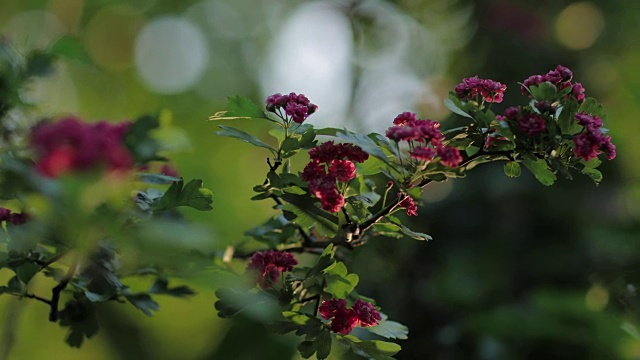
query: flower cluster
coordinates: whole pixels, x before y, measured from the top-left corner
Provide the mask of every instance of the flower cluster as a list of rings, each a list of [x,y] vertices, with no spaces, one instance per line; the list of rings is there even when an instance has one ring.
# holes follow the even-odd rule
[[[266,107],[267,111],[275,113],[280,109],[284,109],[285,114],[296,123],[301,124],[306,120],[308,116],[314,113],[317,109],[317,105],[310,103],[309,99],[303,94],[299,95],[293,92],[285,96],[279,93],[271,95],[266,99]]]
[[[85,123],[76,118],[71,117],[55,123],[47,123],[38,125],[32,130],[31,143],[37,154],[38,158],[36,166],[39,172],[48,177],[56,177],[68,171],[80,171],[89,169],[99,165],[105,166],[111,170],[128,169],[135,165],[132,155],[123,142],[123,138],[131,123],[112,124],[105,122],[101,122],[94,124]]]
[[[327,320],[331,320],[329,326],[332,331],[344,335],[349,334],[355,326],[359,325],[364,327],[376,325],[381,319],[381,316],[372,304],[361,300],[356,300],[354,304],[351,308],[347,308],[347,302],[343,299],[334,299],[324,300],[318,309],[322,317]]]
[[[582,102],[585,98],[585,90],[581,83],[570,83],[573,76],[572,71],[564,66],[558,65],[555,70],[551,70],[547,73],[542,75],[533,75],[526,79],[521,87],[522,94],[532,97],[528,89],[531,86],[537,86],[545,82],[548,82],[554,85],[560,90],[571,88],[569,94],[573,96],[578,102]]]
[[[585,113],[577,113],[575,117],[578,123],[584,127],[584,131],[574,137],[573,140],[575,146],[573,150],[575,155],[582,158],[587,161],[597,157],[603,151],[609,160],[615,158],[616,154],[616,149],[615,145],[611,143],[611,137],[604,135],[601,131],[602,125],[602,120],[597,116],[590,115]]]
[[[520,132],[527,136],[531,136],[543,133],[546,131],[546,125],[544,117],[538,114],[534,113],[522,112],[519,107],[510,107],[505,109],[504,116],[498,115],[496,119],[500,121],[506,119],[516,123]]]
[[[356,145],[350,144],[334,144],[333,141],[328,141],[310,150],[309,153],[311,160],[304,169],[300,178],[308,183],[310,192],[321,201],[321,205],[324,210],[331,212],[338,212],[345,204],[344,196],[339,191],[336,182],[347,182],[354,178],[356,174],[356,168],[354,162],[362,163],[367,160],[369,155]]]
[[[446,146],[442,144],[444,136],[439,129],[440,123],[434,120],[419,120],[414,113],[405,112],[398,115],[394,120],[394,125],[387,130],[385,134],[388,138],[397,142],[404,141],[412,142],[410,154],[412,158],[420,161],[429,162],[433,160],[436,156],[440,156],[440,163],[449,167],[456,167],[463,161],[462,157],[458,149],[450,146]],[[419,144],[412,144],[416,142]]]
[[[4,208],[0,208],[0,222],[4,222],[5,221],[9,223],[9,222],[15,225],[21,225],[27,222],[28,218],[28,216],[25,212],[17,213],[11,212],[11,210],[9,209]]]
[[[260,287],[265,288],[271,287],[278,279],[281,273],[285,271],[292,271],[294,266],[298,264],[297,260],[290,253],[273,250],[266,250],[268,251],[254,253],[251,258],[247,269],[257,273],[257,281]]]
[[[504,93],[507,87],[502,83],[488,79],[481,79],[476,76],[463,79],[463,82],[456,86],[454,90],[458,98],[466,101],[475,100],[479,94],[486,102],[500,103],[503,99]]]

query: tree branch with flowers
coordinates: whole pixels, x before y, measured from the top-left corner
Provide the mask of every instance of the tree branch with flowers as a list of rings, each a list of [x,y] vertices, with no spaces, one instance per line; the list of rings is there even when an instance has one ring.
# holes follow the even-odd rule
[[[443,130],[439,121],[418,119],[416,114],[409,112],[399,114],[384,135],[375,133],[361,134],[342,129],[316,128],[307,122],[308,117],[320,110],[302,94],[275,94],[268,97],[264,109],[243,97],[229,97],[229,110],[214,114],[209,120],[263,119],[278,126],[268,132],[275,138],[275,146],[242,131],[223,125],[217,135],[232,137],[269,150],[271,154],[265,182],[253,188],[257,194],[251,200],[273,200],[276,214],[261,225],[245,233],[269,249],[253,253],[246,271],[259,287],[218,290],[216,307],[221,317],[232,317],[253,304],[237,300],[261,294],[279,303],[282,310],[280,319],[270,325],[278,333],[294,332],[304,340],[297,347],[303,357],[327,358],[334,340],[360,355],[377,359],[389,358],[401,349],[397,344],[377,339],[406,339],[408,328],[387,319],[374,300],[357,294],[358,275],[349,272],[344,262],[339,260],[344,253],[379,237],[431,239],[429,235],[410,230],[395,213],[404,209],[407,216],[416,216],[422,193],[430,183],[465,177],[468,171],[483,163],[504,162],[504,173],[510,177],[520,177],[522,164],[544,185],[552,185],[559,174],[569,179],[577,172],[589,176],[597,185],[603,177],[598,170],[600,153],[612,160],[615,156],[615,148],[603,125],[604,109],[594,98],[586,98],[582,84],[572,81],[574,75],[567,67],[559,66],[545,74],[528,77],[520,86],[527,104],[505,108],[504,114],[497,114],[491,109],[493,104],[503,102],[506,85],[490,79],[466,78],[451,92],[445,103],[456,114],[467,119],[463,127]],[[300,171],[292,170],[289,158],[305,150],[310,162]],[[300,266],[292,253],[318,253],[316,261]],[[362,338],[350,334],[355,327],[365,328],[371,334]],[[230,248],[228,253],[243,259],[242,249]],[[321,135],[335,138],[320,144],[317,138]]]
[[[33,118],[29,126],[17,130],[7,115],[23,106],[17,93],[35,77],[48,73],[53,59],[45,53],[30,53],[18,64],[8,45],[0,42],[0,81],[8,85],[0,95],[1,138],[0,169],[0,269],[8,269],[13,274],[6,285],[0,286],[0,295],[32,300],[48,307],[48,320],[68,329],[67,344],[77,347],[98,332],[98,315],[104,303],[128,303],[149,316],[160,309],[155,296],[189,297],[196,293],[190,287],[174,284],[174,278],[183,273],[227,274],[239,285],[217,289],[215,307],[220,317],[230,318],[242,313],[260,314],[262,309],[275,316],[259,317],[275,333],[299,336],[298,350],[303,357],[327,358],[337,343],[363,357],[388,360],[402,348],[392,341],[406,339],[409,330],[382,312],[382,304],[358,292],[359,274],[350,272],[344,259],[348,253],[381,237],[430,240],[431,236],[409,229],[399,212],[416,217],[422,193],[432,183],[462,177],[482,163],[503,162],[506,176],[519,177],[522,164],[544,185],[554,184],[558,174],[570,179],[576,172],[589,176],[597,185],[602,179],[599,156],[614,159],[616,150],[602,123],[607,120],[602,106],[586,94],[569,69],[560,66],[542,75],[531,76],[520,85],[526,102],[496,115],[491,106],[504,100],[505,84],[475,77],[465,79],[450,94],[445,105],[466,120],[464,126],[445,130],[438,121],[418,119],[415,113],[403,112],[393,119],[385,134],[361,134],[344,129],[316,128],[310,122],[319,108],[302,94],[271,94],[262,107],[241,96],[229,97],[228,110],[213,115],[210,120],[227,121],[250,118],[270,123],[270,141],[222,124],[218,135],[235,138],[267,151],[265,173],[255,178],[253,201],[270,201],[274,215],[245,233],[261,245],[257,250],[237,241],[222,254],[200,253],[174,240],[202,233],[197,224],[186,222],[179,209],[186,206],[201,211],[212,210],[213,194],[199,178],[186,181],[170,167],[170,149],[156,133],[171,122],[166,113],[114,124],[106,122],[89,123],[72,115],[55,120]],[[297,155],[309,160],[304,168],[295,169],[290,160]],[[34,290],[34,281],[47,282],[47,292]]]

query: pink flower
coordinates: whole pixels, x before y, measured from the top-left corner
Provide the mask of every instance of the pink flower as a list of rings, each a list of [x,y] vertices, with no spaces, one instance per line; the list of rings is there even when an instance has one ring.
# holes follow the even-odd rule
[[[275,113],[278,109],[283,109],[288,117],[295,122],[299,124],[303,123],[309,115],[313,114],[317,109],[317,105],[310,103],[309,99],[303,94],[297,94],[292,92],[291,94],[285,95],[278,93],[271,95],[265,100],[267,111]]]
[[[406,209],[406,212],[407,216],[417,216],[418,214],[417,212],[418,208],[414,201],[412,197],[404,193],[399,193],[398,195],[399,197],[403,197],[404,195],[404,199],[400,202],[398,206]]]
[[[436,150],[431,147],[424,146],[420,147],[416,147],[410,152],[410,156],[415,159],[428,162],[432,160],[437,154]]]
[[[322,317],[327,320],[331,320],[329,326],[332,331],[344,335],[349,334],[355,326],[359,325],[364,327],[373,326],[377,324],[382,319],[379,313],[372,304],[361,300],[356,300],[352,308],[348,308],[345,300],[332,298],[334,299],[324,300],[318,309]]]
[[[377,325],[376,324],[382,319],[379,313],[372,304],[361,300],[356,300],[352,308],[356,316],[360,323],[364,327]]]
[[[347,160],[333,160],[329,168],[329,174],[334,177],[339,181],[343,182],[347,182],[354,178],[356,174],[356,167],[351,161]]]
[[[456,167],[461,163],[463,159],[458,149],[450,146],[439,146],[437,149],[438,156],[440,156],[440,163],[444,165],[452,168]]]
[[[254,253],[250,260],[250,262],[247,269],[257,272],[257,281],[261,288],[269,288],[276,282],[282,272],[287,271],[292,271],[294,266],[298,264],[294,257],[290,253],[273,250],[266,250],[268,251]]]
[[[519,118],[518,124],[519,129],[524,135],[530,136],[541,133],[545,132],[546,128],[545,121],[543,117],[537,114],[532,114],[528,113]]]
[[[476,76],[463,79],[463,82],[456,86],[454,90],[458,98],[465,101],[474,100],[479,95],[487,102],[493,102],[498,103],[502,102],[505,90],[506,90],[506,85],[489,79],[481,79]]]
[[[111,170],[129,169],[134,166],[133,156],[123,142],[123,138],[131,123],[112,124],[105,122],[90,124],[85,123],[76,118],[70,117],[55,123],[38,124],[32,131],[31,144],[37,155],[36,168],[44,175],[51,177],[56,177],[69,171],[82,171],[102,165]]]
[[[416,120],[417,118],[415,113],[408,112],[404,112],[396,116],[396,117],[393,122],[395,126],[400,126],[404,125],[409,122],[412,121]]]

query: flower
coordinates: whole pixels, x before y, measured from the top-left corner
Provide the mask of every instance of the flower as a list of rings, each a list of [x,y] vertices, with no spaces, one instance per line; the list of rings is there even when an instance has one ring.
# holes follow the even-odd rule
[[[414,201],[412,197],[404,193],[399,193],[397,197],[402,198],[404,195],[404,199],[400,202],[398,206],[406,209],[406,212],[407,216],[417,216],[418,214],[417,212],[418,208]]]
[[[489,79],[481,79],[476,76],[463,79],[463,82],[456,86],[454,90],[458,98],[465,101],[474,100],[479,94],[487,102],[493,102],[498,103],[502,102],[505,90],[506,90],[506,85]]]
[[[404,125],[409,122],[417,120],[416,114],[414,113],[408,112],[404,112],[395,117],[394,122],[393,120],[394,125],[400,126]]]
[[[5,221],[7,221],[11,219],[11,210],[4,208],[0,208],[0,222]]]
[[[437,154],[436,150],[431,147],[421,146],[417,147],[416,147],[410,152],[410,156],[415,159],[428,162],[432,160]]]
[[[604,135],[601,131],[603,123],[600,117],[581,112],[574,115],[577,122],[584,127],[584,132],[583,132],[573,137],[574,148],[573,151],[575,155],[582,158],[586,161],[590,160],[598,156],[599,154],[604,152],[606,157],[610,160],[616,157],[616,147],[611,141],[611,137]]]
[[[440,163],[451,168],[456,167],[461,163],[463,159],[458,149],[450,146],[437,146],[437,153],[440,158]]]
[[[304,168],[300,178],[308,183],[309,192],[319,199],[323,209],[330,212],[338,212],[345,204],[344,196],[338,190],[336,181],[343,182],[347,182],[353,179],[356,175],[356,168],[354,162],[360,163],[366,161],[369,155],[359,147],[352,144],[334,144],[332,140],[315,147],[308,152],[311,160]]]
[[[276,113],[278,109],[284,109],[285,113],[290,119],[299,124],[303,123],[309,115],[313,114],[317,109],[317,105],[311,103],[307,97],[302,94],[297,94],[292,92],[291,94],[285,95],[278,93],[271,95],[265,100],[267,111]]]
[[[50,177],[56,177],[66,172],[73,171],[82,171],[102,165],[111,170],[130,169],[134,164],[133,156],[124,144],[123,139],[130,123],[111,124],[106,122],[101,122],[94,124],[85,123],[75,117],[69,117],[55,123],[46,123],[38,125],[32,130],[31,139],[31,144],[37,155],[36,167],[41,174]]]
[[[355,314],[361,325],[365,327],[370,326],[374,326],[382,319],[379,313],[372,304],[361,300],[356,300],[352,308]]]
[[[546,128],[545,120],[541,115],[528,113],[524,114],[519,118],[518,123],[519,130],[525,135],[530,136],[541,133],[545,132]]]
[[[349,334],[355,326],[359,325],[365,327],[376,325],[382,318],[379,313],[372,304],[362,300],[356,300],[352,308],[348,308],[345,299],[333,299],[324,300],[318,309],[323,318],[330,321],[329,326],[332,331],[344,335]]]
[[[347,160],[333,160],[329,168],[329,174],[334,177],[339,181],[343,182],[347,182],[354,178],[356,174],[356,167],[351,161]]]
[[[257,272],[257,281],[261,288],[269,288],[276,282],[282,272],[287,271],[292,271],[294,266],[298,264],[297,260],[289,253],[281,251],[271,250],[266,250],[268,251],[254,253],[247,268],[249,270]]]

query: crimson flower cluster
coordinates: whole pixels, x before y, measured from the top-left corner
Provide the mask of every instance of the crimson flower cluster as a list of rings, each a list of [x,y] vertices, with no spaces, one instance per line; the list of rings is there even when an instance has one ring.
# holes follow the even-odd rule
[[[6,221],[7,223],[11,223],[15,225],[21,225],[27,222],[28,218],[28,216],[25,212],[17,213],[13,212],[9,209],[4,208],[0,208],[0,222],[2,222]]]
[[[329,326],[332,331],[344,335],[349,334],[355,326],[359,325],[363,327],[374,326],[382,319],[379,313],[372,304],[361,300],[356,300],[354,304],[351,308],[347,308],[347,302],[343,299],[334,299],[324,300],[318,309],[322,317],[327,320],[331,320]]]
[[[55,123],[44,123],[36,126],[33,130],[31,136],[31,144],[38,156],[36,167],[39,172],[48,177],[56,177],[69,171],[82,171],[101,165],[105,166],[111,170],[118,170],[129,169],[135,164],[132,155],[123,142],[123,138],[130,125],[129,122],[114,124],[103,122],[88,124],[72,116]]]
[[[597,157],[600,154],[604,152],[609,160],[615,158],[616,154],[616,147],[611,141],[611,137],[604,135],[601,131],[602,125],[602,120],[597,116],[584,113],[577,113],[575,117],[578,123],[584,127],[583,132],[574,136],[573,141],[575,145],[573,151],[575,155],[582,158],[587,161]]]
[[[260,287],[265,288],[270,288],[278,279],[281,273],[285,271],[292,271],[294,266],[298,264],[297,260],[290,254],[291,253],[273,250],[266,250],[268,251],[254,253],[251,258],[247,269],[257,273],[257,281]]]
[[[291,94],[285,95],[278,93],[271,95],[266,99],[266,107],[267,111],[275,113],[280,109],[284,110],[285,114],[295,122],[301,124],[306,120],[308,116],[314,113],[317,109],[317,105],[311,103],[305,95],[301,94],[297,94],[292,92]]]
[[[462,157],[457,148],[443,145],[444,136],[439,129],[440,123],[434,120],[418,120],[415,113],[403,112],[394,119],[394,125],[387,130],[385,134],[388,138],[397,142],[404,141],[408,141],[413,145],[410,154],[411,157],[418,160],[428,162],[432,161],[436,156],[440,157],[440,163],[449,167],[456,167],[463,161]],[[416,142],[423,145],[417,145],[412,142]]]
[[[321,201],[321,205],[324,210],[331,212],[338,212],[344,206],[345,202],[344,197],[338,189],[336,181],[341,182],[347,182],[354,178],[356,174],[356,168],[354,162],[361,163],[367,160],[369,155],[356,145],[350,144],[334,144],[333,141],[328,141],[310,150],[309,153],[311,160],[305,167],[301,175],[301,179],[307,182],[311,193]]]
[[[538,114],[534,113],[523,112],[520,108],[515,106],[505,109],[504,116],[499,115],[496,117],[498,121],[504,120],[506,118],[517,124],[519,131],[525,135],[530,136],[543,133],[546,131],[546,125],[544,117]]]
[[[554,70],[550,70],[547,74],[539,75],[533,75],[526,79],[521,87],[522,94],[532,97],[528,90],[529,86],[537,86],[545,82],[549,82],[556,86],[560,90],[571,88],[570,94],[579,102],[585,101],[585,90],[581,83],[572,83],[571,81],[573,74],[571,70],[559,64]]]
[[[476,76],[463,79],[463,82],[456,86],[454,90],[458,98],[465,101],[475,100],[479,94],[486,102],[498,103],[502,102],[506,88],[506,85],[496,81],[488,79],[481,79]]]

